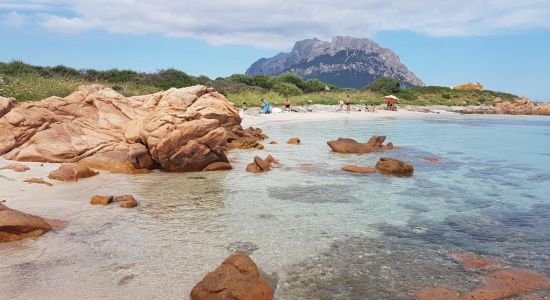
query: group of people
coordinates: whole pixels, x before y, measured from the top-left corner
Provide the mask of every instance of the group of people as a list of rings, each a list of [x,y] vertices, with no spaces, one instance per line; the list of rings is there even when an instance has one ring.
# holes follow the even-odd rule
[[[346,106],[346,111],[347,113],[351,113],[351,100],[349,95],[347,95],[345,104]],[[376,108],[374,104],[368,105],[369,104],[365,104],[365,111],[370,112],[376,112]],[[340,100],[338,100],[338,106],[337,110],[338,112],[343,111],[344,107],[344,101]]]
[[[261,105],[260,114],[271,114],[273,111],[271,105],[269,101],[264,99],[265,98],[261,98]],[[283,102],[283,110],[281,111],[286,111],[290,112],[291,110],[291,104],[288,98],[285,98]],[[245,113],[248,109],[247,103],[243,102],[242,109]]]
[[[346,101],[338,100],[338,105],[337,112],[344,111],[344,104],[346,107],[345,109],[347,113],[351,113],[351,100],[350,95],[346,95]],[[261,98],[261,105],[260,114],[270,114],[273,112],[271,104],[267,99]],[[288,98],[285,98],[283,102],[283,107],[282,112],[286,111],[291,112],[291,104]],[[376,112],[376,106],[373,104],[365,104],[365,112]],[[397,111],[397,106],[393,102],[389,102],[386,109],[393,111]],[[243,102],[242,108],[243,112],[248,112],[248,107],[247,102]]]

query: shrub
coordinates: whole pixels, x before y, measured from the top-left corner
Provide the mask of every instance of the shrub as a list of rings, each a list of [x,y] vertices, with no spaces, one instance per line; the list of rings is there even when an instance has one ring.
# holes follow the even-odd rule
[[[255,85],[253,84],[254,79],[250,76],[243,74],[234,74],[230,76],[226,79],[242,83],[248,85]]]
[[[0,74],[2,74],[14,76],[18,76],[36,73],[38,73],[38,70],[42,68],[36,67],[26,64],[21,61],[13,61],[11,62],[6,64],[0,65]]]
[[[276,82],[273,86],[273,91],[278,93],[284,96],[294,96],[302,94],[302,90],[295,85],[291,83],[285,82]]]
[[[399,80],[391,78],[385,77],[380,77],[372,82],[368,85],[366,87],[367,90],[374,92],[380,92],[384,94],[391,94],[399,92],[401,89]]]
[[[268,76],[260,75],[259,76],[255,76],[252,81],[254,86],[257,86],[266,89],[271,89],[273,86],[273,82],[269,79],[272,79]]]

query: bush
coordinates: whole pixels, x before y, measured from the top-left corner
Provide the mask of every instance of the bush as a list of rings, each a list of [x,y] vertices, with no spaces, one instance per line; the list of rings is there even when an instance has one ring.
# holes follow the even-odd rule
[[[254,85],[254,79],[250,76],[243,74],[234,74],[230,76],[226,79],[230,80],[248,85]]]
[[[38,70],[42,68],[36,67],[26,64],[21,61],[13,61],[11,62],[6,64],[0,65],[0,74],[2,74],[14,76],[18,76],[30,74],[34,74],[38,73]]]
[[[285,73],[273,78],[272,77],[273,84],[273,88],[277,82],[289,83],[292,84],[302,90],[304,90],[306,85],[304,80],[295,74],[291,73]]]
[[[316,92],[324,91],[325,89],[326,84],[317,79],[310,79],[305,82],[305,85],[304,92],[309,92],[307,93]]]
[[[253,79],[253,85],[256,86],[266,89],[271,89],[273,86],[273,82],[269,79],[272,79],[268,76],[260,75],[259,76],[255,76]]]
[[[380,92],[387,95],[387,94],[391,94],[399,92],[401,89],[399,80],[391,78],[386,77],[382,77],[375,80],[368,85],[366,87],[367,90],[374,92]]]
[[[163,90],[171,89],[172,87],[179,88],[195,85],[197,82],[194,78],[183,72],[173,69],[168,69],[166,70],[162,70],[155,74],[150,75],[151,84]]]
[[[284,96],[294,96],[302,94],[302,90],[295,85],[291,83],[285,82],[278,82],[273,85],[273,91],[278,93]]]

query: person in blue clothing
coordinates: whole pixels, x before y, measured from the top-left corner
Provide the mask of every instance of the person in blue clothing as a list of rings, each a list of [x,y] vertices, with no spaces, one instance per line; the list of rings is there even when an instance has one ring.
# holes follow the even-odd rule
[[[270,102],[262,98],[261,100],[262,104],[260,113],[265,114],[270,114],[271,112]]]

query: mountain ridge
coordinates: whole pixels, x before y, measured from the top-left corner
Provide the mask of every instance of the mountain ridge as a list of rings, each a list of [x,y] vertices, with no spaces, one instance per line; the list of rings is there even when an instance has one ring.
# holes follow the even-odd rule
[[[358,38],[347,36],[336,36],[329,42],[320,40],[316,38],[308,39],[296,42],[292,50],[288,53],[282,52],[270,58],[262,58],[255,62],[246,70],[246,74],[253,76],[260,75],[275,76],[287,72],[294,73],[306,79],[318,78],[322,81],[339,87],[362,88],[379,77],[391,77],[399,80],[404,87],[423,86],[423,82],[401,62],[399,58],[392,50],[382,47],[370,39],[366,38]]]

